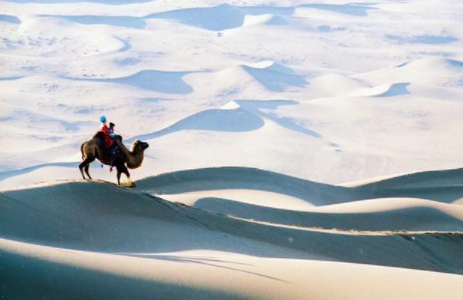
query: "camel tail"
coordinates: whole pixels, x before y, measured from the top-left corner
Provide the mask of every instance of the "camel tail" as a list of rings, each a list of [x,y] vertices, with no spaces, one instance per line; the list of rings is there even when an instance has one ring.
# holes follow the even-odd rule
[[[84,151],[83,153],[84,142],[81,146],[80,151],[81,149],[82,160],[85,160]]]

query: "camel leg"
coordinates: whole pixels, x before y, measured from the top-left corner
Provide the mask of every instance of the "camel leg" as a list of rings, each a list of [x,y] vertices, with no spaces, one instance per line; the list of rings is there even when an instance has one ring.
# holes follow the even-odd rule
[[[85,165],[85,161],[80,164],[79,165],[79,169],[81,173],[84,180],[86,179],[84,173],[83,168],[84,170]]]
[[[92,178],[89,173],[89,168],[90,164],[87,164],[84,169],[85,171],[85,172],[90,180],[92,180]]]
[[[79,166],[80,171],[84,180],[86,179],[84,173],[84,169],[85,171],[85,173],[88,175],[89,179],[92,179],[90,175],[89,174],[88,170],[89,168],[89,164],[95,159],[92,159],[86,158]]]
[[[128,183],[131,185],[133,185],[133,184],[130,178],[130,174],[126,166],[124,165],[122,169],[120,170],[126,175]]]
[[[130,180],[130,175],[129,171],[126,166],[124,166],[124,170],[123,171],[125,175],[126,177],[127,175],[127,181],[128,181],[130,185],[134,185],[133,184],[132,180]]]
[[[118,164],[116,167],[117,173],[117,180],[119,186],[120,184],[120,180],[122,171],[121,173],[121,168]]]

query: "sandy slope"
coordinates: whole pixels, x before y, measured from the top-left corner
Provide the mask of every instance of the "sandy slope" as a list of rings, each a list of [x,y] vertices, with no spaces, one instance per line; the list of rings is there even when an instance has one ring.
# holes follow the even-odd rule
[[[138,184],[140,189],[149,193],[160,195],[170,201],[179,202],[199,208],[247,219],[291,225],[315,227],[366,230],[454,230],[458,231],[462,229],[463,211],[461,205],[454,205],[461,199],[463,190],[457,183],[461,169],[412,174],[349,188],[318,183],[256,169],[242,168],[218,168],[184,171],[166,174],[141,180]],[[416,186],[404,186],[409,182],[414,182]],[[385,185],[389,180],[392,185]]]
[[[463,250],[463,239],[460,233],[430,232],[422,233],[334,231],[288,226],[237,219],[169,202],[144,193],[143,189],[129,190],[105,183],[64,182],[30,189],[1,192],[0,197],[0,262],[1,292],[14,298],[41,295],[54,298],[81,298],[108,299],[121,296],[147,298],[154,294],[162,299],[189,297],[199,299],[219,297],[225,299],[279,299],[286,296],[295,299],[356,299],[360,295],[372,295],[376,299],[392,299],[406,296],[412,299],[427,299],[437,297],[448,299],[459,293],[461,276],[429,272],[362,265],[377,265],[463,274],[463,261],[455,253]],[[429,282],[424,289],[414,290],[422,281]],[[277,212],[272,212],[272,218],[279,221]],[[193,178],[200,178],[203,173],[199,171]],[[363,219],[366,227],[371,221]],[[360,282],[367,287],[359,289]]]
[[[273,3],[263,0],[232,3],[228,1],[204,0],[174,4],[167,1],[72,1],[10,0],[0,2],[0,90],[0,143],[4,145],[0,151],[0,189],[22,187],[48,179],[74,179],[74,166],[63,164],[79,161],[78,145],[95,132],[99,115],[106,114],[129,141],[142,137],[152,144],[144,168],[134,173],[135,179],[178,170],[228,165],[259,168],[325,183],[349,182],[393,174],[459,167],[462,163],[462,146],[457,137],[461,128],[462,62],[460,3],[453,1],[404,1],[323,2],[286,0]],[[113,175],[95,168],[99,178],[109,180]]]
[[[433,299],[456,299],[463,293],[462,227],[463,169],[463,145],[459,139],[463,125],[463,34],[462,3],[450,0],[402,1],[343,1],[263,0],[241,1],[203,0],[190,1],[108,0],[2,0],[0,10],[0,298],[95,299]],[[115,123],[128,145],[139,138],[150,143],[142,168],[132,171],[139,189],[129,191],[110,184],[116,176],[95,162],[90,170],[94,178],[105,180],[94,183],[79,181],[80,144],[94,134],[102,113]]]
[[[235,219],[172,203],[138,192],[129,191],[107,184],[76,182],[2,193],[2,236],[15,239],[58,246],[89,250],[120,252],[160,251],[167,252],[197,249],[205,249],[235,252],[260,256],[283,257],[297,256],[356,262],[435,270],[443,270],[460,273],[460,261],[458,257],[450,255],[463,241],[458,234],[446,233],[406,235],[390,235],[386,233],[364,234],[315,230],[302,227],[290,227],[277,224],[259,223]],[[278,252],[280,247],[292,249],[297,252],[291,255]],[[277,247],[257,247],[255,242],[275,245]],[[403,251],[413,253],[412,257],[401,257]]]
[[[4,260],[1,267],[11,275],[5,279],[0,286],[1,291],[10,295],[9,299],[23,299],[24,296],[75,299],[111,299],[127,297],[141,299],[201,299],[334,299],[453,299],[462,292],[462,276],[431,272],[352,264],[252,257],[227,253],[207,252],[182,252],[171,254],[155,254],[148,258],[60,249],[16,242],[0,239],[0,252]]]

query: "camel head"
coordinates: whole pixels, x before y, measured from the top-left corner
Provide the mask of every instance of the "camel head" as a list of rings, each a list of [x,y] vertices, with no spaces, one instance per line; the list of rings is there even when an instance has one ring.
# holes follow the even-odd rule
[[[131,149],[131,151],[134,152],[142,152],[148,148],[149,146],[149,144],[145,142],[139,141],[141,140],[137,140],[132,144]]]

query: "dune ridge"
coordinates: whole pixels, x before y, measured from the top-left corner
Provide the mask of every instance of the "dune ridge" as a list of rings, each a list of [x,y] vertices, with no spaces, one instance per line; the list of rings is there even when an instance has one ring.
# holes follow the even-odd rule
[[[457,233],[393,234],[357,234],[338,232],[322,232],[306,228],[271,225],[236,219],[172,203],[147,194],[123,189],[103,183],[69,182],[54,185],[2,193],[2,237],[63,247],[85,247],[89,250],[126,252],[147,251],[161,251],[165,252],[192,249],[197,245],[207,249],[224,251],[234,249],[240,253],[250,254],[246,248],[228,248],[230,244],[221,245],[217,240],[207,236],[220,233],[251,241],[257,241],[302,252],[300,255],[312,255],[325,257],[329,260],[337,260],[361,263],[368,263],[461,273],[458,258],[453,259],[451,264],[446,263],[444,257],[449,249],[461,247],[463,241]],[[186,238],[177,231],[183,227],[188,231],[196,232],[195,241],[175,240],[174,236]],[[415,259],[408,257],[401,259],[399,254],[406,249],[416,254]],[[24,223],[24,208],[28,211],[28,222]],[[327,245],[339,244],[343,246],[331,248]],[[143,241],[144,246],[134,241]],[[363,250],[358,252],[359,244]]]
[[[52,0],[3,0],[0,4],[0,299],[175,299],[416,300],[456,300],[463,294],[463,163],[461,135],[463,124],[463,35],[462,2],[453,0],[361,1],[356,2],[296,0],[272,1]],[[101,114],[114,124],[128,146],[138,138],[148,143],[142,167],[131,171],[131,179],[139,185],[133,190],[115,186],[115,172],[95,161],[89,170],[95,181],[79,181],[80,145],[97,131]]]
[[[453,254],[463,250],[462,211],[460,205],[418,199],[386,198],[367,200],[372,193],[379,194],[380,184],[374,186],[344,187],[318,183],[263,170],[237,167],[222,167],[168,173],[140,180],[136,190],[122,188],[107,182],[66,181],[45,183],[35,187],[0,192],[0,278],[4,277],[0,290],[17,298],[23,296],[20,287],[29,286],[27,294],[50,296],[50,284],[60,286],[60,293],[71,299],[80,297],[109,299],[120,294],[143,297],[143,293],[154,293],[161,298],[182,297],[187,294],[193,299],[204,297],[219,297],[225,299],[279,299],[284,294],[296,299],[306,299],[314,290],[323,293],[313,298],[325,299],[326,293],[310,285],[302,289],[300,280],[313,272],[321,272],[320,284],[329,284],[329,273],[348,269],[353,279],[369,274],[375,278],[391,274],[407,279],[404,288],[413,286],[414,278],[447,278],[448,295],[438,293],[445,299],[457,292],[463,269],[463,258]],[[192,207],[175,201],[175,196],[193,192],[212,193],[219,191],[238,191],[238,199],[230,200],[204,197],[194,200]],[[284,201],[289,196],[316,204],[297,211],[259,205],[259,197],[271,197],[270,201]],[[434,184],[430,178],[418,173],[389,180],[419,183],[422,189]],[[72,275],[79,279],[71,285],[62,277]],[[249,195],[257,196],[247,203],[238,200]],[[347,299],[345,294],[334,293],[332,299]],[[449,177],[459,173],[454,170],[440,172]],[[119,284],[125,287],[123,291],[116,287],[110,292],[103,291]],[[372,282],[371,287],[384,288],[382,283]],[[347,285],[342,290],[355,299]],[[249,190],[268,192],[260,194],[248,194]],[[243,286],[244,282],[254,282],[253,287]],[[378,293],[381,300],[391,293]],[[439,194],[446,194],[444,184]],[[191,281],[192,271],[198,278]],[[281,272],[283,264],[289,273]],[[8,276],[4,274],[14,274],[14,281]],[[38,274],[40,279],[31,281]],[[265,288],[270,283],[273,289]],[[432,288],[428,293],[437,293]]]

